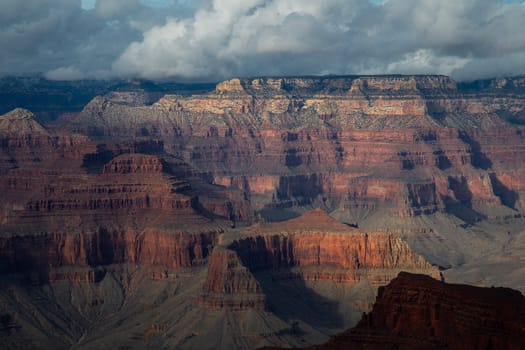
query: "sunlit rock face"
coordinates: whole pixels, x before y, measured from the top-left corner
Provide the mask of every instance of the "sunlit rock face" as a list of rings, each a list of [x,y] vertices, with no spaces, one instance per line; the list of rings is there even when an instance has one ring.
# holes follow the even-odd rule
[[[262,275],[270,275],[273,282],[277,284],[297,280],[309,283],[332,283],[347,289],[359,283],[366,283],[376,288],[387,283],[401,271],[408,271],[424,273],[435,277],[439,276],[438,269],[430,264],[421,256],[412,251],[408,245],[397,235],[374,232],[364,232],[339,222],[320,209],[307,212],[299,218],[272,224],[257,224],[244,229],[241,238],[230,238],[228,242],[221,242],[212,253],[202,294],[197,301],[213,309],[222,308],[238,310],[247,309],[268,310],[264,289],[255,277]]]

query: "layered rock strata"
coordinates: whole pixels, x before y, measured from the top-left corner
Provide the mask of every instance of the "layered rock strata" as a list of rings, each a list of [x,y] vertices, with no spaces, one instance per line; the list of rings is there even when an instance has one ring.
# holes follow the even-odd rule
[[[187,182],[172,178],[165,174],[162,160],[155,156],[133,154],[118,156],[104,166],[103,174],[95,176],[60,176],[61,182],[48,183],[40,194],[32,193],[32,198],[19,208],[14,207],[4,219],[0,241],[0,269],[3,273],[43,268],[50,269],[65,266],[96,266],[125,263],[159,265],[174,269],[202,265],[214,245],[215,237],[222,232],[221,228],[207,223],[208,219],[199,215],[197,197],[182,193],[192,189]]]
[[[305,280],[316,280],[325,279],[355,283],[367,278],[380,284],[387,282],[401,270],[424,271],[435,276],[438,271],[421,256],[413,252],[402,239],[390,233],[365,233],[341,223],[327,215],[324,211],[317,209],[306,213],[302,217],[279,223],[258,225],[248,230],[250,236],[233,241],[228,248],[236,251],[244,265],[253,271],[270,270],[282,270],[289,271],[290,275]]]
[[[217,234],[216,232],[206,232],[199,234],[160,232],[151,230],[140,234],[130,231],[107,231],[103,229],[93,233],[47,233],[32,235],[5,237],[0,237],[0,273],[20,272],[29,270],[52,269],[67,266],[91,267],[127,263],[145,265],[158,265],[173,269],[203,265]]]
[[[512,80],[475,93],[444,76],[362,76],[364,77],[232,79],[218,84],[214,92],[190,96],[167,95],[151,106],[132,107],[114,103],[103,97],[94,99],[68,126],[74,130],[98,137],[127,138],[146,135],[163,139],[167,151],[182,158],[217,184],[243,192],[257,212],[266,219],[275,220],[274,209],[287,208],[294,210],[310,206],[324,206],[331,210],[343,211],[348,222],[364,221],[372,212],[381,211],[395,217],[412,217],[440,212],[455,215],[462,220],[466,219],[462,212],[475,212],[474,217],[509,217],[522,214],[523,178],[525,154],[522,128],[519,122],[525,113],[523,93]],[[456,182],[463,183],[464,190],[457,191]],[[503,85],[513,87],[508,89],[496,88]]]
[[[52,132],[36,121],[34,114],[27,110],[18,108],[0,117],[0,175],[5,176],[8,171],[14,169],[21,167],[39,167],[42,163],[53,159],[58,155],[63,158],[73,159],[80,156],[88,140],[86,136]]]
[[[196,193],[185,178],[174,175],[174,169],[185,166],[167,161],[159,155],[132,153],[138,151],[162,153],[162,141],[130,141],[119,145],[96,145],[84,136],[62,137],[40,125],[32,113],[18,109],[0,118],[0,151],[12,159],[7,166],[2,167],[0,213],[0,273],[12,273],[35,270],[45,271],[49,281],[59,280],[68,277],[93,281],[97,275],[94,271],[79,275],[64,273],[57,277],[55,270],[64,267],[93,267],[127,263],[162,266],[169,269],[203,266],[217,235],[223,232],[222,224],[216,223],[201,214],[202,209]]]
[[[524,89],[519,80],[494,81],[478,92],[441,76],[365,76],[361,77],[234,79],[218,84],[215,91],[196,95],[166,95],[150,106],[141,94],[117,92],[93,99],[80,114],[65,116],[56,125],[41,125],[29,111],[18,109],[0,118],[0,271],[4,276],[24,273],[32,284],[72,282],[85,283],[94,289],[128,278],[125,273],[104,277],[108,266],[148,265],[150,279],[184,293],[184,307],[173,320],[190,309],[194,321],[196,312],[229,315],[231,310],[247,315],[276,315],[268,339],[297,339],[304,334],[327,334],[356,322],[345,313],[368,311],[370,299],[357,297],[389,282],[401,269],[436,276],[439,271],[412,250],[396,232],[409,233],[419,252],[437,256],[433,261],[449,267],[449,251],[457,255],[460,264],[466,256],[495,251],[497,242],[511,246],[525,203]],[[295,217],[314,207],[320,207],[353,226],[341,224],[318,210],[287,222],[265,223]],[[198,275],[188,292],[174,271],[188,268],[190,279]],[[290,313],[275,295],[298,307],[313,308],[303,313]],[[166,319],[151,328],[157,334],[170,329]],[[197,336],[182,339],[173,344],[191,347]],[[316,323],[319,310],[327,311],[327,321]],[[113,303],[117,309],[124,302],[127,291]],[[353,298],[351,307],[340,306],[344,297]],[[255,344],[264,337],[258,333],[247,342]],[[78,328],[70,339],[78,339],[83,334]],[[287,324],[296,317],[304,317],[298,324]],[[154,301],[170,300],[169,292]],[[301,291],[286,299],[290,289]],[[7,287],[5,300],[12,300]],[[101,306],[102,296],[93,301]]]
[[[395,235],[386,233],[364,233],[337,221],[320,209],[315,209],[298,218],[276,224],[260,224],[244,229],[241,239],[226,235],[221,240],[221,245],[216,247],[211,256],[202,296],[196,301],[214,308],[242,309],[247,308],[264,309],[264,292],[255,277],[261,273],[270,274],[273,285],[293,280],[299,280],[306,283],[322,281],[328,281],[340,284],[354,285],[360,282],[365,282],[375,287],[386,284],[402,270],[423,273],[438,277],[440,273],[421,256],[413,252],[405,242]]]

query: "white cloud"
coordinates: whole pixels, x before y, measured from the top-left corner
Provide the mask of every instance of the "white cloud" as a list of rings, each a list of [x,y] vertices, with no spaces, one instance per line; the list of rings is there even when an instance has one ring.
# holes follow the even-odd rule
[[[339,43],[348,32],[347,26],[339,26],[341,21],[353,17],[349,5],[358,5],[359,1],[308,1],[216,0],[211,8],[198,11],[193,18],[181,20],[171,18],[162,26],[155,27],[144,33],[143,41],[132,43],[114,64],[115,71],[125,75],[136,75],[157,78],[168,76],[207,78],[217,79],[232,75],[289,74],[308,74],[314,59],[319,59],[324,55],[330,55],[339,61],[335,50],[341,47]],[[323,61],[334,63],[327,56]],[[337,69],[335,64],[332,69],[335,73]],[[373,6],[365,3],[366,7]],[[348,16],[342,17],[345,12]],[[331,67],[320,67],[326,69]]]
[[[233,75],[304,74],[334,73],[339,74],[368,72],[389,73],[429,73],[452,74],[468,78],[468,74],[461,73],[464,67],[472,77],[482,74],[482,62],[495,55],[497,61],[506,61],[506,53],[525,52],[525,37],[520,34],[520,23],[525,23],[525,14],[522,7],[489,0],[436,1],[432,0],[390,0],[378,6],[366,1],[329,1],[255,0],[246,1],[232,0],[215,0],[211,8],[196,12],[195,16],[182,20],[172,18],[162,25],[145,32],[142,40],[131,44],[113,65],[114,70],[120,74],[159,78],[165,77],[210,78],[218,79]],[[514,65],[517,73],[523,73],[525,68]],[[478,67],[481,71],[477,72],[472,67]]]
[[[319,74],[400,73],[433,73],[450,74],[461,79],[484,77],[489,73],[495,75],[524,73],[525,38],[521,29],[525,19],[525,7],[518,3],[509,3],[503,0],[391,0],[385,1],[351,0],[156,0],[157,7],[144,6],[153,0],[99,0],[90,11],[83,10],[80,0],[3,0],[0,4],[0,42],[3,52],[0,74],[44,71],[51,77],[135,76],[149,78],[221,79],[233,76]]]

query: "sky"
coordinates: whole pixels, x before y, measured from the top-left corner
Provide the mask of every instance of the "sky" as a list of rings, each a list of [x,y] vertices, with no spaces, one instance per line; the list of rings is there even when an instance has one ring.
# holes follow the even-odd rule
[[[40,73],[51,79],[60,80],[124,78],[140,78],[156,80],[216,81],[237,76],[256,76],[352,74],[446,74],[460,81],[502,76],[525,75],[525,3],[508,0],[23,0],[0,0],[0,75],[22,75]]]

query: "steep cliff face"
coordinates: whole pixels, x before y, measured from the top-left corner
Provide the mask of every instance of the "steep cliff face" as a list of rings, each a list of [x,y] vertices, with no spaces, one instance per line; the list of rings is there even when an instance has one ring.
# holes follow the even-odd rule
[[[198,234],[176,233],[149,231],[140,234],[130,231],[123,231],[102,229],[92,233],[44,233],[36,235],[32,235],[5,237],[0,237],[0,273],[7,273],[19,272],[28,270],[51,269],[67,266],[93,267],[106,265],[127,263],[143,265],[158,265],[174,269],[184,267],[201,266],[209,254],[219,232],[205,232]]]
[[[401,273],[389,285],[380,289],[372,311],[364,316],[357,326],[334,337],[327,344],[311,347],[307,349],[466,349],[473,348],[496,349],[518,349],[522,347],[524,334],[525,299],[522,294],[511,289],[501,288],[482,288],[464,285],[446,284],[425,276]]]
[[[337,234],[318,232],[320,233],[274,234],[259,236],[252,238],[248,238],[234,242],[230,247],[239,252],[240,258],[246,265],[255,270],[274,268],[288,268],[296,266],[306,267],[310,266],[329,267],[344,269],[402,269],[407,268],[432,270],[431,266],[421,257],[412,252],[408,246],[401,239],[388,234]]]
[[[379,289],[377,300],[372,311],[362,319],[355,329],[358,335],[360,330],[365,333],[370,329],[383,330],[395,337],[417,337],[420,341],[427,338],[429,343],[445,344],[450,348],[473,348],[513,349],[521,346],[524,334],[525,298],[518,291],[502,288],[479,288],[470,286],[441,283],[426,276],[416,276],[402,273],[386,287]]]
[[[388,233],[365,233],[340,223],[321,210],[317,209],[303,215],[302,217],[281,223],[259,225],[250,229],[250,236],[233,241],[228,247],[237,252],[242,263],[252,271],[290,269],[297,267],[297,276],[305,280],[315,280],[324,279],[348,282],[356,282],[367,278],[376,279],[381,282],[390,280],[399,270],[423,271],[435,276],[438,272],[424,258],[414,252],[400,238]]]
[[[380,130],[385,129],[415,127],[437,128],[448,127],[457,128],[482,126],[485,130],[496,125],[506,126],[503,110],[510,108],[514,116],[524,112],[523,98],[517,93],[506,95],[503,89],[496,100],[492,94],[475,95],[458,91],[455,82],[448,77],[436,76],[371,76],[365,77],[317,78],[283,78],[233,79],[218,84],[214,93],[190,96],[166,95],[152,106],[135,108],[116,103],[104,97],[96,97],[71,124],[87,131],[99,130],[99,134],[110,133],[115,136],[135,136],[147,131],[157,135],[230,137],[234,135],[249,135],[251,131],[294,129],[306,126],[310,128],[340,130],[347,128]],[[158,124],[171,128],[153,129],[151,124],[154,120]],[[205,114],[216,116],[213,121],[204,121]],[[459,124],[459,115],[464,115],[464,124]],[[241,126],[249,127],[244,131]]]

